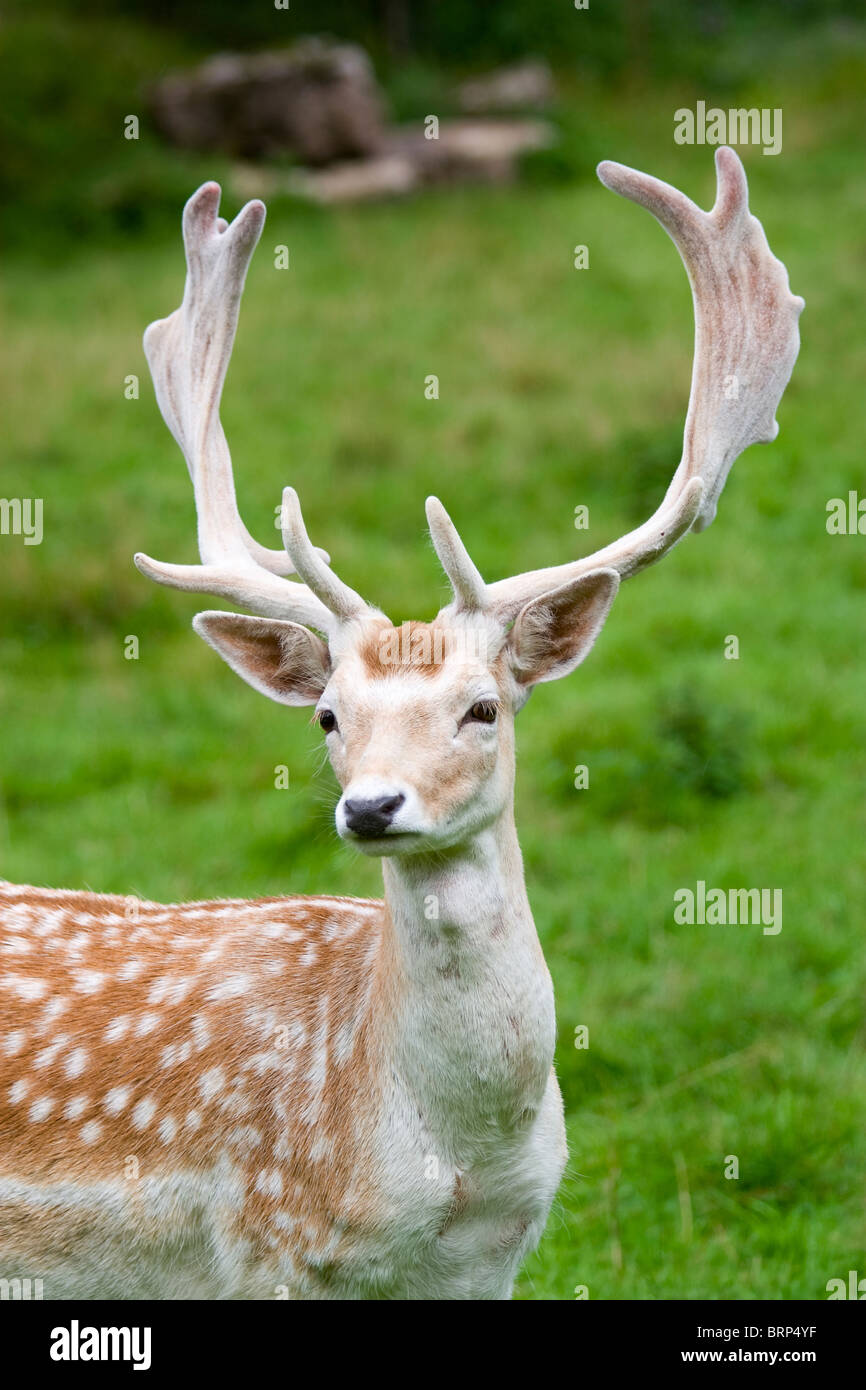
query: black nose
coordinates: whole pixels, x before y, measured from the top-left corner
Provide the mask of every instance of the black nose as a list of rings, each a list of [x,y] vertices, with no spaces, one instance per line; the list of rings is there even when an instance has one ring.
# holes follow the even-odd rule
[[[375,838],[383,834],[392,821],[394,815],[405,800],[404,794],[395,794],[377,798],[362,800],[347,800],[344,804],[344,813],[347,826],[355,834],[361,838]]]

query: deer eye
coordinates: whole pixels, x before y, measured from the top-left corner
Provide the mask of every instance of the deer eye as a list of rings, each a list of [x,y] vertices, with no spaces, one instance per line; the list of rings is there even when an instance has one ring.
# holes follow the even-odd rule
[[[491,701],[477,701],[470,709],[462,722],[476,722],[490,724],[495,722],[498,710],[496,702]]]
[[[327,734],[335,730],[337,726],[336,718],[332,711],[325,709],[317,711],[316,718],[323,731]]]

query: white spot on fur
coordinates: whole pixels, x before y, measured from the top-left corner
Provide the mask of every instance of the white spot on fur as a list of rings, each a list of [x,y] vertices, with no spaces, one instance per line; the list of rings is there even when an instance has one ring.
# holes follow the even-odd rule
[[[210,1002],[214,1002],[235,997],[248,992],[251,983],[249,974],[238,973],[228,976],[210,989],[207,997]]]
[[[329,1021],[328,1016],[328,996],[322,996],[318,1003],[317,1014],[317,1028],[313,1043],[313,1052],[306,1078],[309,1094],[298,1116],[304,1123],[312,1125],[317,1122],[321,1111],[322,1095],[327,1075]]]
[[[95,1143],[99,1138],[102,1132],[102,1124],[97,1121],[89,1121],[81,1128],[80,1135],[82,1142],[88,1145]]]
[[[80,1094],[80,1096],[75,1097],[66,1104],[63,1112],[65,1119],[74,1120],[80,1118],[82,1114],[86,1111],[90,1104],[89,1098]]]
[[[90,994],[96,993],[103,987],[106,977],[103,972],[87,969],[75,971],[74,980],[74,987],[79,993]]]
[[[6,1035],[3,1041],[3,1047],[4,1053],[8,1056],[13,1056],[18,1054],[24,1047],[26,1040],[26,1033],[22,1030],[14,1030]]]
[[[67,914],[63,908],[48,910],[40,910],[38,919],[33,925],[33,934],[38,937],[44,937],[53,934],[60,926],[65,925]]]
[[[78,1047],[68,1056],[64,1065],[64,1069],[67,1076],[71,1079],[80,1076],[86,1068],[88,1055],[84,1048]]]
[[[41,1013],[38,1029],[41,1033],[46,1032],[51,1024],[66,1011],[70,1003],[69,999],[61,996],[56,996],[47,1003]]]
[[[339,1064],[343,1064],[350,1057],[353,1050],[355,1035],[355,1021],[349,1020],[342,1025],[337,1031],[334,1042],[334,1059]]]
[[[332,1156],[334,1149],[333,1141],[326,1134],[319,1132],[310,1148],[309,1154],[312,1161],[316,1161]]]
[[[193,987],[194,981],[186,977],[175,978],[171,977],[164,977],[154,983],[148,997],[148,1002],[153,1004],[162,1003],[173,1005],[181,1003]]]
[[[276,1198],[282,1194],[283,1188],[283,1182],[282,1177],[278,1170],[262,1170],[258,1175],[256,1182],[256,1189],[266,1195]]]
[[[213,1067],[204,1073],[199,1080],[199,1090],[203,1100],[207,1102],[223,1091],[226,1083],[225,1075],[221,1067]]]
[[[48,989],[48,985],[44,980],[20,975],[6,975],[1,982],[22,999],[32,1001],[43,998]]]
[[[175,1138],[178,1127],[177,1122],[172,1116],[166,1116],[159,1124],[158,1132],[161,1140],[165,1143],[169,1143]]]
[[[252,1126],[246,1125],[240,1125],[233,1128],[227,1136],[228,1142],[241,1152],[247,1153],[261,1144],[262,1140],[261,1132]]]
[[[118,979],[124,981],[131,981],[137,978],[141,973],[144,968],[144,962],[137,958],[131,958],[125,962],[118,973]]]
[[[155,1101],[151,1098],[145,1098],[139,1101],[133,1109],[131,1117],[133,1125],[138,1129],[143,1129],[149,1124],[156,1112],[157,1107]]]
[[[48,1046],[36,1055],[33,1063],[34,1069],[40,1069],[52,1063],[57,1055],[68,1043],[70,1039],[70,1035],[65,1033],[58,1037]]]
[[[105,1095],[103,1103],[105,1109],[110,1113],[116,1115],[120,1113],[126,1106],[131,1096],[131,1086],[119,1086],[113,1088]]]
[[[9,936],[3,944],[3,952],[9,954],[26,954],[32,950],[32,942],[22,937]]]

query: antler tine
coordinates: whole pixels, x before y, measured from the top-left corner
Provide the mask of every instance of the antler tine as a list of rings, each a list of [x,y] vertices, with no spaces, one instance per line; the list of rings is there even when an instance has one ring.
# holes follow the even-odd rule
[[[333,572],[310,541],[303,519],[298,495],[293,487],[286,487],[283,492],[281,518],[284,543],[296,570],[312,593],[326,606],[329,611],[344,622],[373,611],[365,601]]]
[[[186,203],[181,221],[188,269],[182,305],[171,316],[151,324],[144,334],[144,347],[162,415],[184,454],[196,494],[200,551],[205,564],[217,562],[231,551],[247,550],[261,565],[280,575],[293,572],[285,552],[266,550],[249,535],[238,512],[229,451],[219,417],[220,400],[236,331],[241,297],[248,267],[265,222],[265,206],[257,200],[246,204],[230,226],[218,214],[220,186],[213,182],[204,184]]]
[[[775,414],[799,352],[798,319],[806,301],[790,293],[787,269],[771,252],[761,224],[749,211],[746,173],[735,151],[724,146],[716,152],[717,195],[713,208],[706,214],[675,188],[651,177],[609,162],[599,165],[599,176],[605,185],[649,209],[668,233],[680,252],[692,287],[695,318],[695,348],[691,392],[684,434],[684,455],[662,505],[669,503],[691,477],[701,477],[705,494],[693,529],[704,530],[714,519],[718,500],[734,460],[752,443],[773,442],[779,429]]]
[[[240,560],[224,565],[186,565],[158,562],[142,553],[136,553],[133,561],[142,574],[160,584],[190,592],[202,593],[221,598],[260,616],[294,620],[331,636],[340,622],[304,585],[283,580],[251,561],[247,564]]]
[[[218,215],[220,185],[206,182],[187,202],[182,219],[187,271],[183,302],[173,314],[150,325],[144,336],[144,346],[162,416],[184,454],[194,487],[202,565],[167,565],[140,554],[134,558],[138,569],[150,578],[167,585],[226,598],[261,615],[295,619],[331,634],[342,618],[306,586],[278,577],[295,572],[288,553],[264,548],[250,536],[238,512],[229,450],[219,417],[220,399],[235,335],[247,269],[264,225],[265,207],[259,200],[248,203],[230,225]]]
[[[425,509],[432,542],[440,562],[451,583],[459,607],[469,611],[484,609],[487,586],[471,558],[446,510],[437,497],[431,496],[427,500]]]
[[[601,550],[576,561],[518,575],[487,586],[482,605],[509,621],[527,601],[593,569],[611,567],[626,579],[660,558],[690,530],[701,531],[713,520],[719,496],[734,460],[752,443],[773,441],[778,432],[775,413],[799,351],[798,319],[805,302],[790,292],[786,268],[771,252],[760,222],[749,212],[745,172],[736,153],[726,146],[716,152],[717,196],[711,212],[703,212],[680,191],[648,175],[608,161],[598,165],[598,176],[606,186],[649,209],[674,240],[689,275],[695,312],[695,352],[682,458],[660,507],[646,523]]]

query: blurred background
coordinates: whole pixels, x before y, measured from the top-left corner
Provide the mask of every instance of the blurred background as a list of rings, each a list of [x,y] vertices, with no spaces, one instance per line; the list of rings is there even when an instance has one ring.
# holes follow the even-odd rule
[[[674,112],[688,106],[782,109],[782,153],[741,146],[753,206],[806,305],[801,356],[779,412],[781,436],[736,464],[714,525],[624,590],[593,656],[574,678],[540,690],[520,719],[517,813],[531,899],[558,995],[558,1067],[568,1111],[571,1166],[543,1242],[519,1281],[524,1299],[613,1298],[825,1298],[827,1280],[866,1269],[864,1194],[864,536],[827,533],[827,501],[866,493],[864,389],[866,11],[844,1],[610,0],[579,11],[565,0],[329,0],[313,7],[157,0],[4,1],[0,7],[0,182],[2,414],[0,496],[44,499],[43,543],[0,534],[0,873],[10,879],[167,899],[314,891],[378,895],[379,867],[339,846],[331,825],[336,788],[306,715],[269,704],[236,679],[189,630],[196,599],[149,585],[131,565],[134,550],[175,561],[196,559],[191,491],[182,458],[159,417],[139,342],[144,325],[178,305],[184,283],[179,210],[203,178],[220,178],[228,217],[250,196],[266,196],[269,218],[250,274],[222,411],[246,523],[270,545],[282,484],[298,486],[310,530],[345,578],[399,620],[432,616],[447,592],[423,530],[423,497],[441,495],[488,579],[596,548],[650,514],[679,459],[692,353],[692,305],[677,252],[648,214],[603,190],[593,171],[610,157],[672,180],[704,207],[713,201],[712,149],[674,143]],[[702,879],[710,886],[782,888],[784,928],[675,926],[672,894]],[[577,505],[589,507],[589,531],[574,530]],[[289,767],[289,790],[274,789],[277,766]],[[575,789],[576,766],[589,767],[590,787]],[[589,1049],[573,1046],[579,1024],[589,1026]],[[728,636],[739,638],[739,660],[723,657]]]

